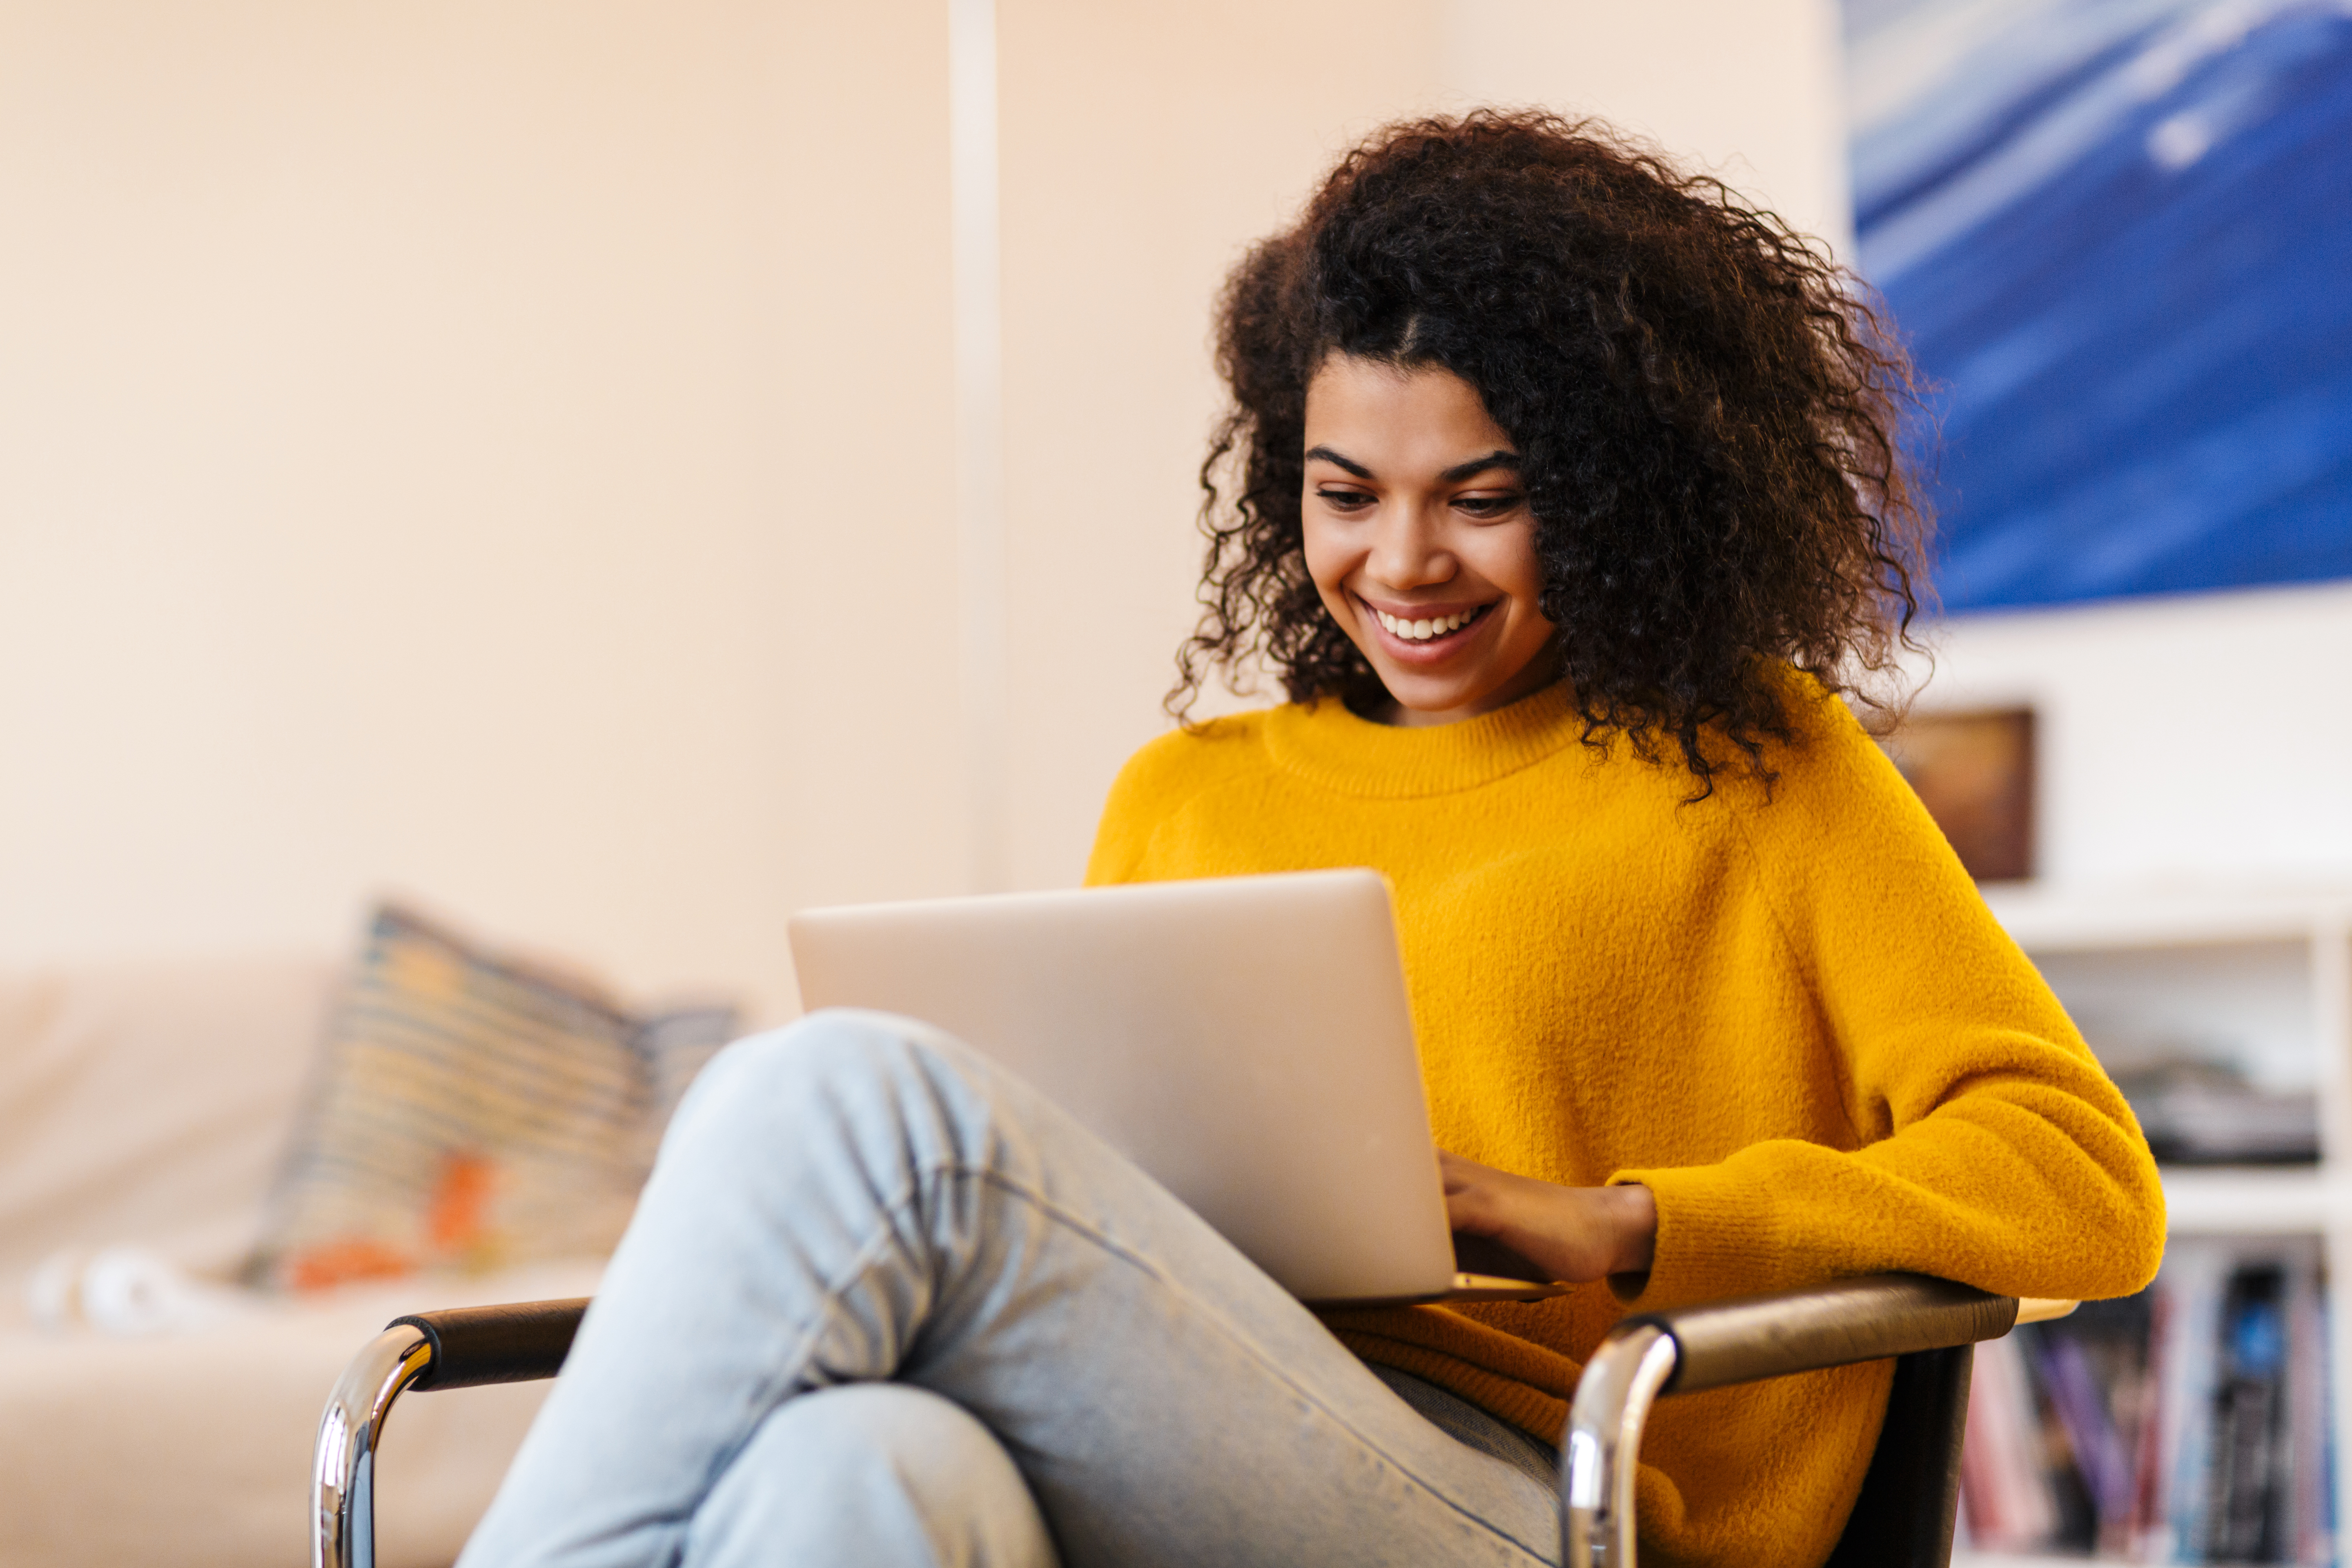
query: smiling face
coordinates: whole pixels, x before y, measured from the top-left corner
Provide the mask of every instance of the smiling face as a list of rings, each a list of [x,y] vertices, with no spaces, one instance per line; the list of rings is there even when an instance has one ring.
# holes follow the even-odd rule
[[[1542,574],[1514,447],[1470,384],[1451,372],[1432,366],[1407,371],[1334,353],[1318,372],[1307,390],[1303,518],[1306,563],[1328,612],[1370,663],[1394,703],[1375,718],[1399,725],[1443,724],[1494,710],[1541,688],[1555,678],[1551,626],[1539,613]]]

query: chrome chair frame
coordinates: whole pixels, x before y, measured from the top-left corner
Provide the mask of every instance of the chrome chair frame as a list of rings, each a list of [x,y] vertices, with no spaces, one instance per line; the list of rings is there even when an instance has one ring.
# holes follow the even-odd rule
[[[384,1421],[395,1401],[429,1368],[433,1358],[432,1342],[420,1327],[401,1321],[380,1332],[346,1368],[331,1393],[319,1426],[314,1453],[312,1543],[313,1568],[374,1568],[373,1489],[375,1456]]]
[[[1946,1568],[1951,1552],[1960,1423],[1964,1420],[1970,1347],[2007,1333],[2016,1323],[2064,1316],[2075,1303],[1998,1296],[1921,1276],[1885,1275],[1629,1318],[1610,1331],[1586,1365],[1572,1401],[1561,1450],[1563,1562],[1567,1568],[1635,1568],[1635,1481],[1641,1441],[1651,1409],[1663,1397],[1866,1361],[1897,1358],[1896,1395],[1855,1512],[1831,1567]],[[562,1366],[586,1300],[427,1312],[397,1319],[362,1351],[340,1378],[320,1422],[314,1468],[313,1568],[374,1568],[374,1459],[390,1409],[406,1393],[552,1377]],[[1907,1387],[1930,1391],[1918,1413],[1937,1425],[1901,1476],[1885,1461],[1904,1418]],[[1907,1495],[1874,1502],[1873,1487]]]

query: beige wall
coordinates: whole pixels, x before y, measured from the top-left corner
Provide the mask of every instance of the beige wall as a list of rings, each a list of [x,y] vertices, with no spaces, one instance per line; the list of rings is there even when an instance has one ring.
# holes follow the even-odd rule
[[[0,10],[0,196],[23,243],[0,260],[0,963],[72,954],[344,943],[367,889],[408,889],[483,929],[582,958],[641,988],[712,983],[789,1005],[782,918],[807,902],[952,891],[971,864],[958,704],[944,6],[561,5],[346,7],[103,0],[88,6]],[[1203,350],[1208,293],[1241,244],[1276,223],[1349,132],[1428,99],[1440,42],[1428,5],[1189,11],[1005,2],[1003,16],[1010,677],[1007,858],[1024,884],[1073,880],[1104,788],[1125,753],[1159,729],[1171,647],[1192,618],[1193,465],[1214,402]],[[1369,40],[1345,69],[1298,73],[1297,62],[1359,27]]]
[[[1657,0],[1632,5],[1618,0],[1448,0],[1444,8],[1444,71],[1447,86],[1465,101],[1542,104],[1571,112],[1594,114],[1661,146],[1685,166],[1712,173],[1748,198],[1776,210],[1799,231],[1824,238],[1842,253],[1851,248],[1851,214],[1844,143],[1838,0]]]
[[[284,0],[92,0],[0,11],[0,963],[65,953],[343,943],[367,888],[410,888],[481,926],[580,956],[640,985],[714,981],[785,1000],[782,918],[807,900],[946,890],[961,865],[953,665],[943,14],[919,0],[838,7],[708,0],[653,6],[593,0],[317,6]]]
[[[477,925],[600,965],[637,988],[711,983],[789,1006],[782,921],[802,904],[956,890],[974,863],[959,696],[946,5],[520,0],[319,8],[285,0],[90,0],[0,13],[0,964],[68,954],[343,944],[368,889],[407,889]],[[1209,294],[1243,246],[1286,218],[1334,152],[1381,118],[1487,97],[1608,113],[1820,231],[1843,233],[1832,0],[1691,0],[1629,9],[1573,0],[1299,0],[1181,7],[1000,0],[1007,706],[1000,862],[1018,886],[1073,881],[1118,761],[1153,733],[1197,568],[1195,465],[1217,398],[1205,357]],[[2270,801],[2336,824],[2305,841],[2352,855],[2343,810],[2310,795],[2327,756],[2294,753],[2285,794],[2219,764],[2149,795],[2138,843],[2185,840],[2147,824],[2259,819]],[[2008,634],[1956,632],[1946,668],[1955,691],[2036,661],[2072,712],[2108,712],[2130,673],[2021,622]],[[2206,837],[2200,868],[2291,858],[2291,827]],[[2085,873],[2126,875],[2135,852],[2084,807]],[[2068,801],[2117,786],[2084,740]],[[2147,636],[2226,640],[2194,605]],[[2285,682],[2265,726],[2309,703]],[[2327,652],[2326,595],[2305,618]]]
[[[2231,886],[2352,889],[2352,582],[2123,602],[2042,612],[1967,616],[1934,633],[1935,663],[1919,698],[1922,708],[1958,710],[2023,703],[2036,708],[2040,873],[2060,883],[2104,888]]]
[[[1210,300],[1247,244],[1282,225],[1350,135],[1435,100],[1440,15],[1422,0],[1213,0],[1184,6],[1106,5],[1083,0],[1000,0],[1003,107],[1009,718],[1008,869],[1015,886],[1068,885],[1079,877],[1103,795],[1126,754],[1170,724],[1160,704],[1173,678],[1173,650],[1193,624],[1200,559],[1198,469],[1221,398],[1209,362]]]

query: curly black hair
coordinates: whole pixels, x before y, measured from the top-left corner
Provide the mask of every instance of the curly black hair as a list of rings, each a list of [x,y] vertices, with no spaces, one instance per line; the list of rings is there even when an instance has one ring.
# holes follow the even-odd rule
[[[1718,180],[1685,174],[1601,124],[1540,113],[1485,111],[1390,125],[1342,158],[1293,227],[1255,246],[1229,279],[1217,307],[1217,363],[1234,398],[1201,471],[1207,549],[1201,625],[1181,649],[1170,711],[1184,719],[1209,668],[1265,659],[1295,702],[1336,698],[1366,711],[1385,695],[1370,666],[1325,610],[1305,565],[1301,521],[1307,385],[1332,353],[1407,368],[1444,367],[1473,386],[1518,451],[1543,574],[1542,608],[1592,744],[1620,732],[1654,763],[1675,749],[1703,797],[1731,764],[1770,781],[1762,743],[1792,739],[1786,664],[1873,707],[1885,700],[1855,682],[1889,672],[1927,592],[1917,573],[1931,525],[1897,435],[1918,399],[1906,356],[1853,279],[1772,215],[1745,206]]]

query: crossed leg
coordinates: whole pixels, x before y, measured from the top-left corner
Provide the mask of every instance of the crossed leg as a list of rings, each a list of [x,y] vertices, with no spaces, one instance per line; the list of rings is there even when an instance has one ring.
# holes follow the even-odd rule
[[[568,1363],[460,1568],[849,1563],[1124,1564],[1530,1564],[1556,1560],[1554,1494],[1518,1468],[1449,1436],[1398,1397],[1278,1287],[1180,1203],[1032,1089],[935,1029],[885,1015],[830,1012],[730,1047],[689,1093]]]

